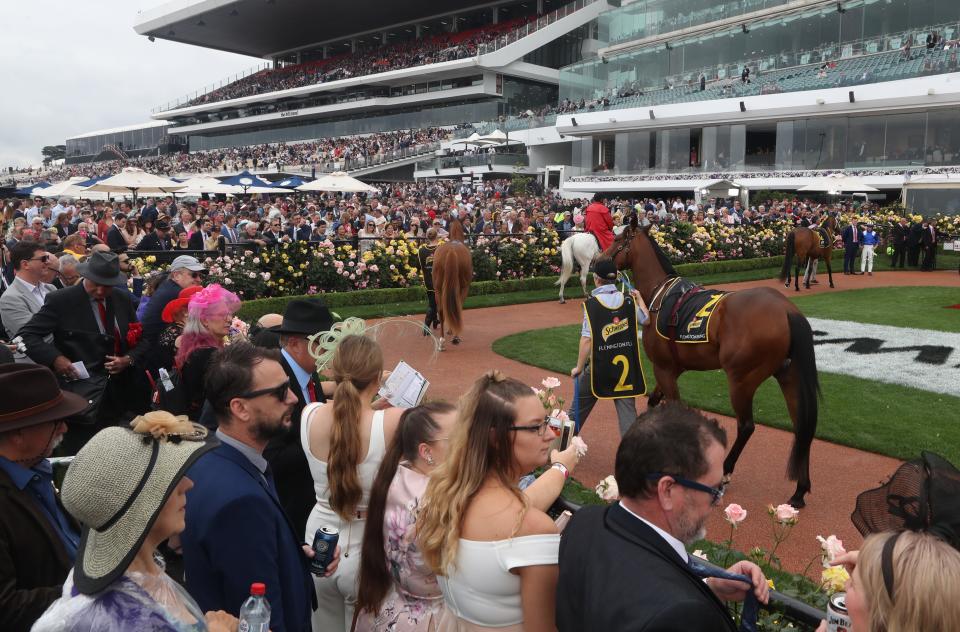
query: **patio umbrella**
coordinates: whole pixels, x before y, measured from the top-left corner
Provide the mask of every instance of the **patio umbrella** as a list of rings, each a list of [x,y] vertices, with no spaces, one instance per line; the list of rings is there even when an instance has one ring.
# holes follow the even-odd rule
[[[42,190],[52,185],[48,182],[42,181],[16,190],[15,194],[19,196],[27,196],[42,195]]]
[[[183,185],[168,178],[148,173],[139,168],[127,167],[118,174],[109,177],[87,188],[88,191],[115,192],[128,192],[132,193],[135,206],[138,193],[171,193],[184,189]]]
[[[88,179],[83,176],[76,176],[63,181],[56,182],[45,188],[40,191],[39,195],[46,198],[54,198],[67,197],[72,198],[79,197],[84,191],[81,187],[83,182]]]
[[[374,187],[362,182],[350,176],[344,172],[340,171],[324,175],[313,181],[297,187],[298,191],[350,192],[376,193],[379,190]]]
[[[854,176],[850,176],[837,172],[817,179],[812,183],[799,188],[797,192],[827,192],[832,194],[876,192],[879,190],[865,183],[859,178]]]
[[[308,181],[296,176],[292,176],[283,180],[273,183],[273,186],[288,189],[295,189],[300,186],[307,183]]]
[[[223,184],[215,178],[207,176],[199,176],[185,180],[181,183],[185,188],[178,191],[178,194],[186,196],[199,196],[205,194],[233,194],[238,190],[237,187]]]
[[[111,177],[112,174],[105,174],[105,175],[93,177],[77,184],[78,187],[90,187],[99,182]]]
[[[221,184],[237,187],[240,187],[245,195],[251,187],[264,187],[268,188],[272,185],[267,181],[247,171],[244,171],[236,175],[222,179]]]

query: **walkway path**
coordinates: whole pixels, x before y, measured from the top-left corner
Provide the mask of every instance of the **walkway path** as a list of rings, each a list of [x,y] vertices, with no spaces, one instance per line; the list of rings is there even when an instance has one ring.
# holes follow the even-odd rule
[[[435,354],[420,334],[412,335],[413,328],[388,327],[381,339],[389,368],[402,358],[425,374],[431,382],[429,397],[455,401],[483,371],[494,368],[535,386],[550,372],[507,359],[492,352],[492,342],[504,336],[532,329],[578,323],[582,315],[581,300],[572,300],[563,305],[552,302],[468,310],[465,317],[466,326],[463,344]],[[813,491],[788,544],[778,552],[786,568],[800,572],[819,551],[816,535],[837,534],[849,548],[858,547],[862,539],[849,521],[857,493],[876,486],[897,468],[898,460],[818,440],[813,447],[811,466]],[[736,534],[735,545],[743,551],[757,545],[770,550],[773,540],[765,507],[787,501],[795,486],[784,478],[792,434],[759,425],[740,461],[723,503],[740,503],[750,514]],[[590,486],[612,472],[619,437],[613,403],[600,402],[589,419],[581,435],[590,448],[574,475]],[[877,273],[874,277],[837,275],[835,291],[890,285],[914,285],[960,286],[960,279],[956,272],[939,271],[934,273],[902,272]],[[710,539],[719,542],[730,535],[720,507],[707,525]],[[770,280],[723,285],[727,290],[761,286],[775,287],[787,293],[782,284]],[[556,375],[564,382],[560,390],[568,402],[573,398],[570,376]],[[716,415],[732,439],[736,428],[735,420]],[[803,293],[829,292],[824,274],[823,284]],[[643,411],[646,402],[643,397],[637,407]]]

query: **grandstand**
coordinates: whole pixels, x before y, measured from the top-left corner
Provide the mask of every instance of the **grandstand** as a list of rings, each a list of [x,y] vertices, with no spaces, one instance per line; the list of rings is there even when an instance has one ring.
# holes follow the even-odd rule
[[[153,163],[169,174],[244,166],[265,172],[309,174],[337,168],[380,179],[499,177],[516,172],[537,175],[572,196],[599,190],[691,192],[710,179],[737,181],[744,187],[796,189],[829,170],[853,169],[874,186],[895,196],[910,178],[941,179],[945,187],[954,187],[960,160],[960,2],[941,0],[532,0],[480,4],[462,0],[444,3],[442,14],[428,2],[389,3],[359,0],[328,16],[322,4],[306,0],[255,3],[225,0],[177,0],[141,15],[135,27],[142,35],[257,56],[267,64],[157,107],[151,116],[176,143],[157,142],[153,157],[172,147],[188,147],[190,154]],[[85,152],[68,152],[68,163],[108,158],[117,136],[84,136]],[[466,145],[466,135],[508,133],[510,141],[494,150]],[[350,148],[334,156],[327,146]]]

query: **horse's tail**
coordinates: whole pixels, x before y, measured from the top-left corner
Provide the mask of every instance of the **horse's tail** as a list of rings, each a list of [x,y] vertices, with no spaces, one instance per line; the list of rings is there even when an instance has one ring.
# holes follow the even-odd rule
[[[796,235],[795,231],[791,231],[786,238],[786,242],[784,260],[779,277],[779,281],[785,281],[790,275],[792,260],[794,256]]]
[[[572,237],[564,240],[561,245],[561,275],[554,285],[560,285],[566,282],[573,274],[573,268],[575,260]]]
[[[439,285],[441,306],[445,328],[457,335],[462,330],[462,309],[460,296],[463,291],[461,277],[456,252],[448,244],[441,257],[435,257],[434,268],[434,274],[439,274]]]
[[[809,462],[810,448],[815,435],[818,417],[818,402],[821,394],[817,370],[812,329],[806,317],[798,312],[792,312],[787,315],[791,339],[789,349],[790,369],[795,372],[797,388],[795,395],[797,399],[797,415],[794,440],[789,459],[787,473],[791,480],[798,480],[805,466]]]

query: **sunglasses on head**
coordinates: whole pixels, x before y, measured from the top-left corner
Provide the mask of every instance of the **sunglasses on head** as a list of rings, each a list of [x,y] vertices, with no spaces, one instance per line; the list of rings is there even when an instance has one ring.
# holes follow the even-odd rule
[[[290,381],[289,379],[276,386],[257,390],[237,395],[236,397],[242,399],[252,399],[266,395],[271,395],[281,402],[285,401],[290,385]]]

